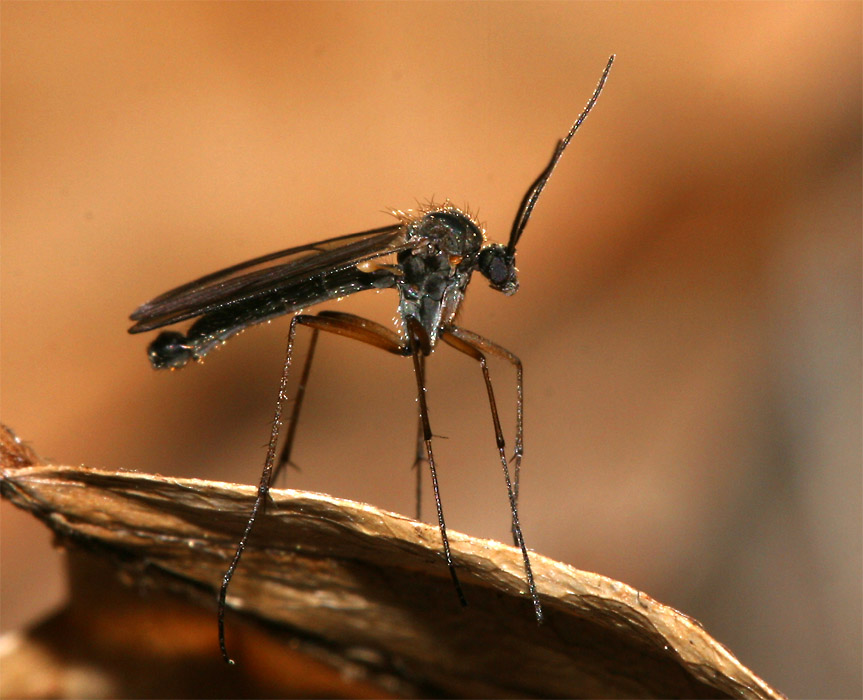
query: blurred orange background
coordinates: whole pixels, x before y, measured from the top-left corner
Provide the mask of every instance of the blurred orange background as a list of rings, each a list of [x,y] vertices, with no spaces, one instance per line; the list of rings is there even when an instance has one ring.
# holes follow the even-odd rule
[[[283,358],[287,319],[246,333],[197,367],[157,375],[144,357],[149,337],[126,335],[127,316],[139,303],[192,278],[272,250],[388,224],[387,210],[447,198],[478,213],[492,239],[505,240],[519,200],[588,99],[611,52],[619,55],[603,96],[575,138],[540,201],[518,250],[521,292],[506,299],[475,278],[460,323],[510,348],[525,361],[526,433],[520,516],[529,548],[626,582],[698,619],[762,678],[792,696],[860,696],[861,676],[861,3],[2,3],[2,413],[0,417],[45,458],[58,462],[256,483]],[[413,514],[414,386],[410,362],[343,339],[322,337],[312,375],[289,484]],[[443,345],[429,363],[431,412],[447,523],[455,530],[508,541],[509,515],[481,378],[476,364]],[[63,600],[62,558],[43,526],[2,503],[2,629],[12,630],[46,613]],[[395,311],[395,293],[357,295],[329,305],[388,323]],[[492,373],[511,436],[514,392],[511,368],[495,362]]]

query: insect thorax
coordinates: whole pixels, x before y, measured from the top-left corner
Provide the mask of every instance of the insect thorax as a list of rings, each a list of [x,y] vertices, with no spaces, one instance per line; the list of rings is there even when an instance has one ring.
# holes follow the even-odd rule
[[[400,295],[399,314],[403,320],[412,317],[418,320],[428,336],[429,347],[434,347],[440,328],[452,323],[464,296],[464,291],[477,264],[478,257],[484,241],[482,230],[468,215],[455,208],[428,212],[408,223],[407,241],[421,237],[427,241],[424,246],[398,254],[398,263],[401,273],[396,284]]]

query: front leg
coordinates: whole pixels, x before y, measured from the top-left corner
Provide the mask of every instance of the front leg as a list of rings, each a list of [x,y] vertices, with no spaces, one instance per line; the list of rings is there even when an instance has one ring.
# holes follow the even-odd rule
[[[479,361],[486,388],[494,426],[495,436],[505,479],[511,509],[513,538],[517,547],[521,549],[529,591],[533,601],[537,623],[543,622],[543,612],[536,588],[529,557],[519,522],[516,491],[512,482],[505,450],[505,443],[489,373],[486,358],[482,351],[487,350],[499,355],[505,353],[516,361],[519,372],[519,426],[521,422],[521,384],[520,361],[513,355],[499,346],[476,334],[450,325],[441,331],[440,337],[454,348]],[[521,431],[520,426],[516,434],[520,435]]]
[[[455,326],[448,326],[442,334],[444,340],[448,342],[446,336],[458,338],[485,352],[505,360],[514,366],[516,373],[516,418],[515,445],[511,459],[514,463],[513,488],[516,503],[518,502],[521,464],[523,456],[523,366],[521,360],[513,353],[490,340],[471,331]]]

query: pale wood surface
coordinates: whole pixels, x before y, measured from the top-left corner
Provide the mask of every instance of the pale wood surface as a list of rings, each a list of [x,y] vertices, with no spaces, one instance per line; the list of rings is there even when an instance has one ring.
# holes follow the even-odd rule
[[[276,489],[235,578],[229,598],[228,646],[239,665],[231,669],[222,664],[216,645],[215,592],[247,518],[255,488],[249,486],[66,466],[21,466],[36,458],[6,436],[2,451],[2,496],[46,522],[71,554],[71,603],[66,610],[26,633],[7,635],[1,648],[3,697],[290,695],[298,696],[675,697],[781,698],[693,620],[622,583],[532,554],[533,567],[547,619],[540,627],[534,619],[518,551],[507,545],[450,532],[452,551],[470,605],[460,607],[440,552],[438,529],[371,506],[308,492]]]

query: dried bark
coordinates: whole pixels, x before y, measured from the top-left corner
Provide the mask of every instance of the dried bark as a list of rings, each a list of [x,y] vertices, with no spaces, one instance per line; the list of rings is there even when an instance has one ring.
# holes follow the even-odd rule
[[[470,605],[459,606],[441,553],[438,529],[367,505],[307,492],[276,489],[235,577],[229,597],[228,645],[238,667],[224,666],[216,646],[215,593],[248,516],[254,487],[66,466],[24,466],[28,459],[7,439],[0,450],[2,496],[44,521],[69,551],[72,592],[69,608],[3,646],[2,696],[232,696],[715,697],[782,698],[746,668],[695,621],[627,585],[532,554],[532,563],[547,620],[537,626],[526,590],[520,553],[512,547],[450,531],[452,551]]]

